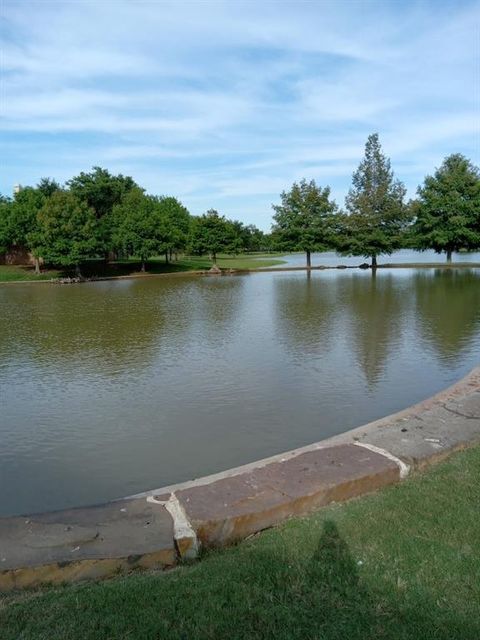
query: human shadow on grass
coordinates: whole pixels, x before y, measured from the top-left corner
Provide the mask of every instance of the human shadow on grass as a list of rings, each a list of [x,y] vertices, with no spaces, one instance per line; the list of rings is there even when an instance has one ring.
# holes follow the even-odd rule
[[[411,639],[420,640],[478,640],[480,629],[478,621],[467,622],[452,611],[440,611],[437,602],[426,597],[413,603],[394,587],[387,591],[371,585],[367,588],[359,573],[359,567],[333,521],[325,521],[317,547],[310,560],[289,563],[288,555],[265,554],[265,550],[254,552],[249,559],[238,595],[247,599],[239,609],[232,606],[235,599],[233,592],[225,598],[224,613],[231,630],[229,638],[246,638],[286,640],[300,639],[337,640]],[[225,626],[223,620],[218,620],[217,633],[212,637],[221,638]],[[197,629],[199,634],[191,637],[203,638],[201,627]]]
[[[3,615],[2,639],[33,638],[99,640],[131,638],[154,640],[476,640],[480,637],[480,621],[454,609],[448,602],[439,607],[436,594],[410,589],[400,589],[389,581],[381,580],[375,585],[375,572],[360,568],[334,522],[325,521],[314,551],[310,556],[301,555],[313,531],[299,530],[299,548],[295,549],[281,532],[270,532],[256,542],[242,544],[240,548],[208,553],[203,562],[169,576],[143,576],[68,589],[30,602],[28,607],[9,607]]]

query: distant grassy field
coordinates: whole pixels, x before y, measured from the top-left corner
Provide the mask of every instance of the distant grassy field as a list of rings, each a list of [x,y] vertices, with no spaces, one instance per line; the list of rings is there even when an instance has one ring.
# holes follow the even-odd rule
[[[164,257],[157,257],[150,260],[147,264],[147,273],[169,273],[183,271],[191,271],[208,269],[212,267],[213,263],[208,257],[183,256],[178,260],[167,264]],[[82,264],[82,274],[89,277],[113,277],[123,275],[130,275],[140,272],[140,261],[133,259],[107,263],[93,260]],[[218,256],[217,263],[220,268],[227,269],[252,269],[283,264],[285,262],[278,258],[278,254],[247,254],[232,256],[222,254]],[[40,276],[35,275],[33,267],[10,266],[0,265],[0,282],[47,280],[72,274],[67,270],[51,269],[42,272]]]
[[[231,548],[206,553],[200,562],[163,573],[138,574],[97,584],[91,583],[7,596],[0,600],[0,637],[4,640],[118,640],[122,639],[209,640],[476,640],[480,639],[480,447],[456,454],[446,462],[374,495],[326,508],[305,519],[294,519]]]

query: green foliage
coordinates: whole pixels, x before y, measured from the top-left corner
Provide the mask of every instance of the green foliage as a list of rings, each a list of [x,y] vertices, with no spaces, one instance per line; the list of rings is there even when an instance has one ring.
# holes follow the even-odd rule
[[[154,199],[162,219],[162,223],[166,231],[165,246],[165,250],[176,252],[183,251],[187,244],[190,227],[191,217],[189,211],[175,197],[167,196],[161,196]]]
[[[37,186],[37,190],[41,192],[46,198],[50,196],[57,191],[61,190],[60,184],[54,179],[47,178],[43,177],[40,181]]]
[[[189,247],[193,254],[202,255],[208,254],[212,256],[213,262],[216,263],[216,255],[221,252],[229,253],[233,247],[237,246],[236,241],[235,231],[232,223],[222,216],[215,209],[211,209],[203,215],[193,218],[189,242]]]
[[[67,182],[68,189],[93,210],[98,221],[96,230],[99,247],[104,253],[108,253],[112,247],[113,222],[112,217],[113,207],[122,202],[123,197],[133,189],[139,187],[131,177],[120,174],[112,175],[108,170],[95,166],[90,173],[82,172]]]
[[[452,154],[446,158],[433,176],[426,176],[423,186],[418,189],[418,198],[413,204],[416,219],[412,229],[413,245],[420,249],[434,249],[437,253],[446,252],[449,259],[452,252],[462,249],[475,249],[480,247],[480,171],[466,158],[460,154]]]
[[[35,230],[37,225],[37,214],[43,206],[46,200],[44,194],[38,189],[31,187],[25,187],[15,194],[14,200],[7,199],[3,199],[0,212],[0,250],[5,251],[11,246],[28,247],[28,234]]]
[[[346,207],[349,215],[344,214],[338,218],[337,241],[337,250],[346,255],[358,255],[372,258],[372,265],[376,265],[376,256],[382,254],[390,254],[401,246],[404,232],[409,219],[409,210],[404,203],[406,190],[403,184],[395,179],[389,160],[382,152],[378,134],[369,135],[365,148],[365,156],[353,176],[352,185],[346,198]]]
[[[10,244],[10,219],[12,208],[12,203],[11,199],[5,196],[0,195],[0,253],[3,253],[7,251]]]
[[[128,256],[138,256],[142,263],[142,270],[145,270],[145,263],[150,257],[166,251],[168,247],[169,237],[164,208],[158,199],[145,195],[141,188],[134,188],[123,197],[122,202],[114,207],[112,216],[113,224],[113,245]]]
[[[57,265],[66,266],[78,265],[84,260],[96,254],[97,247],[95,214],[92,209],[69,191],[55,191],[45,202],[43,206],[36,215],[36,229],[27,235],[27,239],[34,255],[43,258],[46,262]]]
[[[281,193],[282,205],[273,205],[275,224],[273,228],[273,233],[278,247],[287,250],[301,250],[307,253],[307,265],[310,266],[310,252],[318,250],[325,250],[331,242],[331,230],[332,219],[337,210],[335,202],[330,200],[330,187],[320,188],[312,179],[309,183],[304,179],[299,183],[294,183],[290,191]]]

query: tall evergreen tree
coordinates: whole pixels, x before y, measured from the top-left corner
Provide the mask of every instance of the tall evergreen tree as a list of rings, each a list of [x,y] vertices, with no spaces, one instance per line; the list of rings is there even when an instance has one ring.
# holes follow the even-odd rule
[[[425,177],[424,185],[418,188],[418,199],[412,204],[416,219],[412,229],[413,243],[415,247],[421,249],[434,249],[437,253],[446,252],[447,261],[451,261],[452,252],[462,249],[475,249],[480,247],[480,170],[461,154],[452,154],[445,159],[434,175]]]
[[[275,212],[273,231],[279,246],[286,250],[300,250],[306,253],[307,268],[311,268],[311,252],[328,248],[330,241],[330,230],[332,217],[337,212],[337,206],[335,202],[330,200],[330,187],[323,188],[317,185],[314,179],[308,182],[304,179],[298,183],[294,183],[290,191],[281,193],[281,205],[272,205]]]
[[[366,143],[364,158],[353,175],[352,186],[346,198],[346,208],[349,215],[342,216],[338,238],[337,250],[347,255],[360,255],[371,259],[372,268],[377,268],[377,255],[390,254],[401,246],[402,236],[409,218],[409,210],[404,204],[406,190],[403,184],[395,179],[389,159],[382,152],[378,134],[374,133],[369,136]]]

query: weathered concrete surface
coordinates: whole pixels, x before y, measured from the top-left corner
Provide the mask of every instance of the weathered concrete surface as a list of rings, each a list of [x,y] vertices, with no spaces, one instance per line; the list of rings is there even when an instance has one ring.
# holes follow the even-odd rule
[[[162,568],[175,563],[175,552],[173,536],[173,521],[165,507],[141,499],[114,502],[100,506],[56,512],[26,517],[0,518],[0,592],[15,588],[36,586],[42,583],[58,583],[89,578],[98,578],[139,567],[150,568]]]
[[[421,468],[444,457],[455,450],[480,442],[480,368],[477,368],[456,385],[419,404],[393,415],[321,442],[196,480],[151,491],[105,505],[27,517],[0,518],[0,591],[42,584],[103,577],[137,567],[162,567],[174,564],[176,557],[194,557],[198,549],[198,541],[206,545],[220,545],[241,539],[294,515],[302,515],[330,502],[343,500],[372,491],[405,477],[409,467]]]
[[[293,515],[302,515],[333,501],[345,500],[399,480],[399,466],[381,455],[354,445],[341,445],[308,452],[286,460],[274,462],[268,465],[211,483],[177,491],[176,496],[203,545],[219,545],[238,540],[281,521]]]
[[[384,449],[416,468],[422,468],[445,457],[452,452],[480,442],[480,367],[478,367],[461,381],[448,389],[420,403],[398,413],[326,440],[324,444],[331,445],[353,442],[368,443]]]

